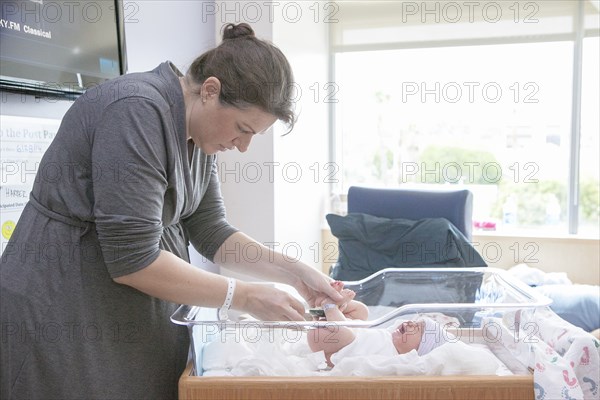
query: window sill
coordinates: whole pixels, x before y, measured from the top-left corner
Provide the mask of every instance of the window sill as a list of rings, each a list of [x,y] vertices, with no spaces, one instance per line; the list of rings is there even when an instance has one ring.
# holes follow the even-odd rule
[[[529,232],[525,231],[507,231],[509,230],[499,231],[473,230],[472,233],[473,238],[481,237],[482,238],[500,238],[507,239],[511,238],[518,239],[528,239],[535,240],[537,239],[549,241],[559,241],[563,242],[570,241],[583,243],[584,242],[600,243],[600,238],[589,235],[575,235],[563,234],[539,231],[533,231]],[[322,226],[322,231],[325,232],[331,233],[330,227],[325,222]]]
[[[539,231],[534,231],[530,232],[524,231],[495,231],[475,230],[471,233],[473,237],[499,238],[534,239],[548,240],[551,241],[553,240],[560,241],[593,242],[600,242],[600,238],[586,235],[573,235]]]

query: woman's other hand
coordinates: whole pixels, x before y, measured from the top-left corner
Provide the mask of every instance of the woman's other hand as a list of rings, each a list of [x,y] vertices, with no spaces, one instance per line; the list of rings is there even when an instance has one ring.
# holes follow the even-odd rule
[[[300,294],[306,300],[310,307],[319,307],[321,302],[325,298],[331,298],[337,305],[345,303],[344,297],[340,294],[338,289],[331,284],[335,281],[317,270],[307,266],[298,277],[298,281],[293,285]]]
[[[257,283],[239,282],[234,295],[232,308],[247,312],[256,318],[263,321],[304,321],[305,308],[301,302],[291,294],[268,285]]]

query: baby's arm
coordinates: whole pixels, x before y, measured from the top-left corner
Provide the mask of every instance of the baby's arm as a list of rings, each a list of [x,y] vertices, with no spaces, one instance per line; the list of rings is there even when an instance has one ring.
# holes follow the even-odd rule
[[[346,318],[360,320],[367,320],[369,315],[369,311],[367,307],[364,303],[354,300],[355,292],[351,290],[343,288],[343,283],[340,281],[335,281],[330,284],[343,296],[345,300],[344,304],[340,305],[340,308]]]
[[[358,301],[353,300],[348,302],[346,306],[343,311],[343,314],[347,317],[351,319],[360,320],[367,320],[369,315],[369,311],[367,306],[363,303]]]
[[[324,351],[327,362],[331,366],[330,356],[354,341],[355,336],[352,330],[343,326],[332,325],[321,328],[312,329],[308,334],[308,343],[310,348],[313,352]],[[346,321],[346,318],[337,305],[336,306],[330,298],[323,301],[322,306],[324,310],[327,321]]]

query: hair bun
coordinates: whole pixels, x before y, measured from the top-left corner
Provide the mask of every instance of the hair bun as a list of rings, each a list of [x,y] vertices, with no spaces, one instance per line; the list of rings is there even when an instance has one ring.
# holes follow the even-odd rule
[[[223,31],[223,40],[232,39],[249,36],[250,37],[255,37],[255,33],[248,23],[243,23],[237,24],[229,23],[224,26]]]

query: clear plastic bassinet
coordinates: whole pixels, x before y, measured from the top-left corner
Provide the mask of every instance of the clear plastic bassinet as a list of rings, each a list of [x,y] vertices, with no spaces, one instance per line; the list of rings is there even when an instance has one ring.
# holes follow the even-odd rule
[[[550,305],[551,300],[537,293],[502,270],[493,268],[421,268],[399,269],[395,268],[382,270],[360,281],[344,282],[346,288],[356,291],[355,300],[365,303],[371,311],[371,318],[366,321],[346,321],[337,324],[364,329],[388,327],[398,319],[410,319],[422,314],[439,313],[457,321],[456,329],[482,329],[482,321],[490,317],[501,317],[508,312],[531,316],[536,308]],[[259,321],[252,319],[245,319],[242,315],[231,313],[229,321],[218,321],[217,309],[183,305],[171,317],[172,322],[189,327],[191,341],[191,350],[195,374],[202,375],[202,350],[205,345],[219,337],[221,331],[234,329],[310,329],[332,324],[325,321]]]

